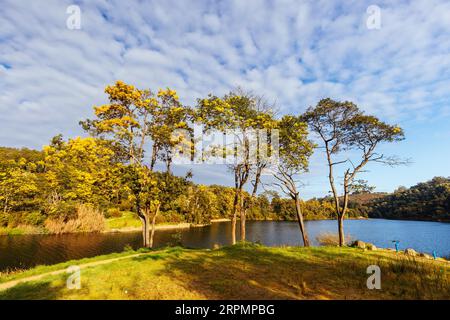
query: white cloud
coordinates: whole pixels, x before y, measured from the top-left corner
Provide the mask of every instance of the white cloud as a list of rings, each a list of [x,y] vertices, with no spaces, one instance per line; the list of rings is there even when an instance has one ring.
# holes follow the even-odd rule
[[[82,30],[66,29],[66,9],[70,1],[47,1],[45,6],[37,2],[21,2],[5,0],[0,15],[0,145],[39,147],[47,142],[51,136],[61,132],[67,136],[82,134],[77,121],[90,115],[92,106],[104,102],[103,87],[119,79],[154,90],[168,86],[178,90],[184,102],[193,105],[196,99],[211,92],[220,95],[239,85],[276,102],[283,112],[300,112],[324,97],[354,100],[365,110],[378,113],[388,120],[403,121],[449,116],[450,80],[450,2],[437,0],[401,1],[377,1],[381,11],[382,26],[380,30],[367,30],[366,25],[366,10],[372,1],[302,1],[290,0],[268,1],[154,1],[146,2],[102,1],[79,1],[82,13]]]

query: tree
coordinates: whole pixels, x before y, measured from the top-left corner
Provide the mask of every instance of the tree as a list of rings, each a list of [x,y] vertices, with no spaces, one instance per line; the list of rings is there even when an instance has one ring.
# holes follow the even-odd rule
[[[37,179],[35,174],[26,171],[18,166],[11,168],[7,171],[0,171],[0,203],[3,213],[5,214],[18,207],[22,207],[38,193]]]
[[[314,147],[313,143],[307,139],[308,134],[307,125],[298,117],[287,115],[282,118],[278,126],[279,130],[279,163],[273,173],[277,182],[273,183],[277,186],[294,201],[297,219],[302,237],[304,246],[309,246],[309,239],[304,224],[304,218],[301,206],[300,194],[298,190],[298,182],[295,178],[300,174],[308,170],[309,157],[312,155]]]
[[[66,142],[61,139],[57,140],[53,139],[51,144],[43,149],[46,172],[45,176],[49,187],[47,197],[64,201],[74,201],[82,203],[89,203],[99,205],[109,203],[114,196],[117,196],[120,186],[120,182],[118,178],[119,169],[119,164],[114,161],[114,153],[109,147],[108,143],[102,140],[90,137],[84,138],[77,137]]]
[[[94,111],[97,119],[91,120],[80,121],[81,126],[92,135],[110,140],[117,154],[123,157],[123,160],[130,163],[142,164],[146,139],[150,132],[151,120],[151,114],[158,106],[158,102],[149,90],[141,90],[136,88],[121,81],[117,81],[114,85],[106,87],[105,92],[108,94],[110,103],[100,106],[95,106]]]
[[[357,180],[354,180],[350,187],[350,193],[353,194],[362,194],[371,193],[374,191],[376,187],[368,185],[368,181],[366,180],[361,179]]]
[[[315,108],[310,107],[302,117],[309,125],[312,131],[316,133],[322,141],[328,165],[328,177],[334,200],[336,214],[338,222],[339,242],[341,247],[344,243],[344,237],[343,222],[348,209],[348,200],[352,185],[357,174],[370,162],[380,162],[392,165],[401,163],[397,159],[376,153],[376,148],[383,142],[392,142],[404,139],[403,130],[397,126],[384,123],[374,116],[366,115],[352,102],[338,102],[328,98],[320,101]],[[344,174],[342,205],[334,181],[334,167],[341,164],[347,164]],[[350,150],[358,152],[360,156],[355,164],[350,159],[338,160],[336,158],[341,152]]]
[[[188,125],[192,118],[192,111],[187,107],[182,105],[179,101],[177,93],[173,90],[167,88],[158,92],[156,99],[157,103],[157,107],[151,110],[152,120],[152,124],[149,128],[149,134],[153,141],[151,162],[149,167],[153,170],[158,157],[166,163],[166,171],[170,173],[173,156],[173,149],[182,143],[191,143],[189,138],[192,133],[192,128]],[[183,134],[177,134],[183,130],[188,131]]]
[[[128,187],[132,192],[137,213],[143,224],[143,244],[148,247],[150,243],[148,207],[142,204],[150,203],[148,197],[153,194],[148,192],[149,175],[143,162],[146,139],[150,134],[151,122],[151,116],[155,111],[158,106],[158,101],[149,90],[141,90],[136,88],[121,81],[117,81],[113,86],[107,86],[105,92],[108,94],[110,103],[102,106],[94,107],[95,114],[97,118],[93,120],[88,120],[80,122],[83,128],[94,135],[110,141],[116,153],[116,156],[124,161],[128,166],[130,173],[125,181],[132,184]],[[142,187],[142,190],[137,190],[136,187]]]
[[[260,110],[258,107],[258,100],[252,95],[239,90],[232,92],[221,98],[211,95],[204,99],[199,99],[196,114],[196,120],[204,125],[203,132],[209,132],[213,130],[234,135],[234,143],[231,145],[226,145],[221,148],[224,156],[232,154],[235,160],[229,167],[230,171],[234,174],[235,192],[233,205],[232,226],[232,244],[236,244],[236,233],[237,213],[240,212],[241,226],[241,240],[245,240],[245,215],[243,190],[250,177],[253,163],[252,164],[251,146],[252,138],[256,129],[273,127],[273,116],[268,110]]]
[[[154,173],[146,166],[142,166],[135,164],[130,164],[124,168],[122,176],[129,192],[129,197],[136,205],[136,210],[140,219],[141,219],[143,226],[142,234],[143,233],[144,246],[152,249],[153,245],[156,219],[159,214],[161,203],[160,199],[161,193],[161,188],[164,188],[164,182],[158,180]]]
[[[187,214],[187,221],[191,223],[198,224],[202,224],[209,223],[212,217],[216,215],[218,211],[217,204],[217,197],[208,186],[202,185],[198,185],[189,187],[187,195],[184,199],[184,204],[185,210]]]

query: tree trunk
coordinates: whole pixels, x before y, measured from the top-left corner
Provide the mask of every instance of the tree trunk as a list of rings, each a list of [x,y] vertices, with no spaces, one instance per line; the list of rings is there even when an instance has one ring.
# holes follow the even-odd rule
[[[155,227],[156,219],[159,213],[160,204],[159,203],[156,207],[155,212],[152,219],[151,233],[149,239],[149,247],[152,248],[153,248],[154,236],[155,231]]]
[[[338,224],[339,242],[339,246],[341,246],[341,247],[345,245],[344,229],[343,224],[344,219],[344,215],[340,215],[338,218]]]
[[[167,173],[171,173],[171,169],[172,159],[171,157],[167,159],[166,162],[166,171]]]
[[[7,196],[5,199],[4,207],[3,211],[5,215],[8,209],[8,200],[9,200]]]
[[[235,212],[232,218],[232,228],[231,232],[232,234],[232,245],[235,245],[236,243],[236,227],[237,219],[237,215]]]
[[[231,231],[232,235],[232,245],[236,244],[236,230],[237,216],[239,197],[239,191],[240,190],[236,189],[235,194],[235,196],[233,204],[233,214],[231,224],[232,222],[232,227]]]
[[[343,215],[341,220],[341,207],[339,197],[337,193],[336,186],[335,188],[333,169],[333,163],[331,157],[331,153],[329,149],[328,144],[326,144],[327,159],[328,163],[329,170],[329,174],[328,176],[333,195],[334,198],[335,210],[338,222],[339,244],[339,246],[343,246],[344,241],[343,222]]]
[[[303,216],[301,208],[300,200],[298,196],[299,195],[295,195],[295,199],[294,197],[295,202],[297,218],[299,226],[303,241],[305,247],[309,247],[309,240],[306,229],[305,229]]]
[[[158,149],[157,145],[154,142],[152,149],[152,153],[150,166],[150,170],[153,171],[155,164],[157,159]]]
[[[140,219],[142,223],[142,228],[143,242],[143,246],[145,247],[149,247],[148,226],[148,220],[146,216],[145,215],[139,214]]]
[[[245,226],[246,218],[246,211],[244,207],[244,202],[243,193],[241,189],[240,192],[240,202],[239,200],[240,206],[240,238],[243,243],[246,239],[246,224]]]
[[[246,210],[243,208],[241,208],[241,212],[240,219],[241,219],[240,223],[241,241],[243,241],[243,243],[246,239],[246,224],[245,226],[246,218]]]

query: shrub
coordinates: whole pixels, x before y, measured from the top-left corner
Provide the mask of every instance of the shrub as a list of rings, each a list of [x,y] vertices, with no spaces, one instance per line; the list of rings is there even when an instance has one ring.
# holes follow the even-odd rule
[[[25,213],[24,212],[24,217],[25,224],[31,225],[34,226],[40,226],[44,224],[46,218],[44,214],[42,212],[36,211],[31,211],[33,212]]]
[[[66,221],[72,219],[76,219],[78,212],[78,204],[70,202],[65,202],[61,201],[47,209],[47,213],[49,218],[53,220],[59,220]]]
[[[327,246],[338,246],[339,244],[339,235],[335,233],[326,232],[318,235],[316,238],[320,245]],[[352,239],[351,235],[347,235],[346,234],[344,243],[349,243],[353,240]]]
[[[168,210],[166,211],[161,213],[160,217],[162,218],[158,219],[157,217],[157,223],[169,222],[176,223],[180,223],[184,221],[185,220],[183,216],[181,214],[174,210]]]
[[[45,222],[45,226],[47,230],[51,233],[60,234],[64,233],[85,232],[99,232],[105,230],[105,219],[102,213],[98,210],[89,205],[79,205],[77,208],[77,217],[74,219],[69,219],[68,221],[64,221],[62,218],[52,219],[47,219]]]
[[[8,215],[6,214],[1,213],[0,216],[0,227],[6,227],[8,224]]]
[[[122,212],[118,209],[120,208],[111,208],[107,210],[105,216],[107,218],[115,218],[120,217],[122,216]]]

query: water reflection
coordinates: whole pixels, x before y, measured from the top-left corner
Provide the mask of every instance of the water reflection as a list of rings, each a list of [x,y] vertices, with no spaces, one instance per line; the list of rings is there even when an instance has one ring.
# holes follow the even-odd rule
[[[141,246],[141,232],[127,233],[93,234],[47,235],[0,236],[0,271],[9,268],[26,268],[43,264],[52,264],[75,259],[122,251],[126,245],[136,249]],[[435,249],[441,256],[450,254],[450,224],[446,223],[410,221],[397,221],[377,219],[375,220],[352,220],[346,221],[346,232],[356,238],[373,243],[379,247],[393,247],[392,240],[400,240],[400,248],[410,247],[422,252],[432,253]],[[181,239],[182,245],[193,248],[212,248],[215,244],[226,245],[231,243],[231,225],[227,221],[202,228],[157,231],[155,235],[155,246],[159,247],[176,243]],[[248,240],[261,243],[269,246],[286,245],[302,245],[297,223],[293,222],[249,221],[247,225]],[[307,221],[306,225],[312,244],[317,245],[316,237],[322,232],[336,232],[337,226],[336,221]]]

